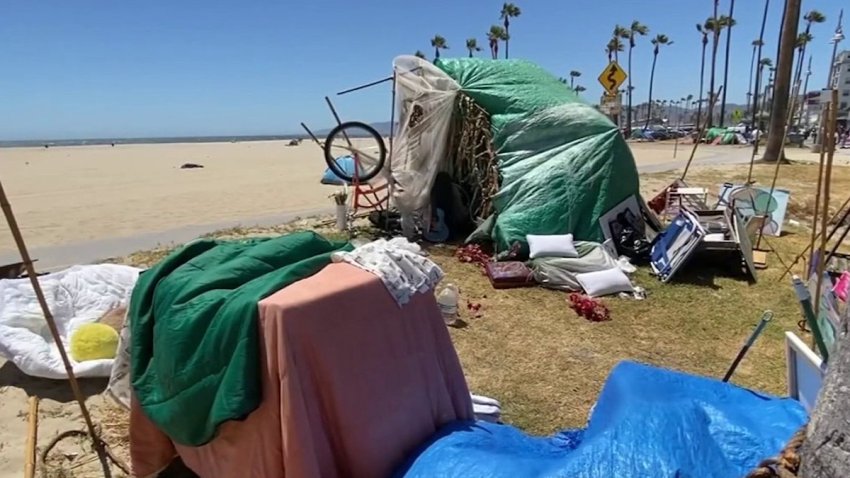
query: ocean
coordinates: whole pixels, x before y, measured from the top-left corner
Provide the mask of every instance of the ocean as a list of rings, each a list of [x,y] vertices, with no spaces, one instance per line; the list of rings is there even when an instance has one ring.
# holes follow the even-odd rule
[[[21,147],[67,146],[139,144],[184,143],[238,142],[304,139],[305,135],[290,134],[292,135],[268,135],[246,136],[209,136],[175,137],[133,138],[105,138],[83,139],[35,140],[12,140],[0,141],[0,148]]]

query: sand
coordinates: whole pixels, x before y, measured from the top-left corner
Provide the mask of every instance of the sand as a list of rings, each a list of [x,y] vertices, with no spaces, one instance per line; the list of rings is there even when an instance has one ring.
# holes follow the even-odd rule
[[[202,229],[236,221],[249,225],[270,217],[291,214],[306,214],[333,208],[328,196],[335,188],[318,184],[325,167],[320,149],[311,141],[289,148],[284,141],[227,143],[122,145],[0,149],[0,175],[27,244],[33,250],[50,246],[66,246],[100,240],[135,237],[144,234],[160,233],[193,226]],[[636,161],[640,165],[675,166],[682,163],[690,151],[687,145],[679,149],[678,159],[672,159],[673,144],[633,144]],[[8,231],[0,234],[0,256],[15,253],[14,244]],[[204,169],[179,169],[183,163],[201,163]],[[698,159],[715,153],[708,148],[698,154]]]

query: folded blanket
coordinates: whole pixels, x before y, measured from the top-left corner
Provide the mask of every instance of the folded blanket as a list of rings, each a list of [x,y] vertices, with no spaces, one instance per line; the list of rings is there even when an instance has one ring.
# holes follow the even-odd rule
[[[129,312],[131,351],[131,378],[136,397],[146,416],[174,441],[180,444],[199,446],[211,440],[218,426],[225,421],[244,418],[259,405],[261,398],[260,357],[257,302],[294,282],[314,274],[330,263],[331,252],[351,249],[349,244],[331,242],[311,231],[273,238],[242,241],[200,240],[178,249],[153,268],[141,274],[132,295]]]

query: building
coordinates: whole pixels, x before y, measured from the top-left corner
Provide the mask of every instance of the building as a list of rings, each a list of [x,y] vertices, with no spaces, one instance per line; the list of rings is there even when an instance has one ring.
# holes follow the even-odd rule
[[[847,119],[850,112],[850,50],[845,50],[836,55],[836,60],[833,66],[832,84],[838,89],[839,101],[838,119]]]

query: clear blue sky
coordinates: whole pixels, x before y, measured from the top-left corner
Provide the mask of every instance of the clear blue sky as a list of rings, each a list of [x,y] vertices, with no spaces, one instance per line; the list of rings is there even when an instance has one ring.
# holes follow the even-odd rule
[[[72,138],[95,137],[274,134],[299,132],[299,120],[318,128],[332,125],[322,96],[389,75],[393,56],[421,50],[432,56],[429,40],[435,33],[446,37],[451,48],[445,55],[465,55],[464,40],[474,35],[486,49],[485,31],[498,20],[501,0],[433,0],[422,2],[391,0],[348,1],[336,0],[272,1],[160,0],[131,1],[6,0],[0,8],[0,139]],[[700,38],[693,25],[711,15],[712,0],[517,0],[523,14],[511,24],[511,56],[533,60],[561,77],[574,69],[582,71],[587,98],[594,103],[602,91],[595,79],[606,63],[604,47],[615,24],[639,19],[655,33],[666,33],[676,43],[660,53],[654,97],[675,99],[698,92]],[[763,0],[737,0],[728,101],[745,103],[752,40],[758,37]],[[827,23],[814,27],[815,39],[809,50],[815,59],[809,90],[824,87],[831,48],[829,43],[842,2],[835,0],[803,0],[803,10],[817,9],[828,15]],[[389,119],[389,85],[338,99],[343,118],[375,121]],[[652,48],[647,37],[641,41],[634,54],[635,100],[646,100]],[[783,0],[771,0],[765,54],[774,59]],[[721,10],[728,10],[729,0],[721,0]]]

